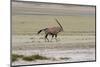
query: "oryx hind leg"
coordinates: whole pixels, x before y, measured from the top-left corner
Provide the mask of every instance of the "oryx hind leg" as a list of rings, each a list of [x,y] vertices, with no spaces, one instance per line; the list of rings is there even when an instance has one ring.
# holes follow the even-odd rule
[[[52,42],[54,35],[52,33],[52,37],[50,41]]]
[[[58,41],[57,38],[57,34],[55,34],[55,38],[56,42]]]
[[[45,43],[47,39],[49,43],[49,39],[47,38],[48,34],[46,34],[45,37]]]

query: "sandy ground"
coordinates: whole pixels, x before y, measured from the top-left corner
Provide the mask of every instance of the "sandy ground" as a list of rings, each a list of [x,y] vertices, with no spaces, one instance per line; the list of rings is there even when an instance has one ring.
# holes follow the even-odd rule
[[[44,56],[53,58],[49,60],[38,60],[30,62],[21,60],[21,59],[12,63],[12,65],[20,65],[35,64],[51,63],[69,62],[84,61],[88,61],[95,60],[95,36],[58,36],[58,42],[56,42],[54,38],[52,41],[53,42],[45,42],[44,37],[40,35],[41,36],[31,35],[13,35],[12,38],[12,53],[15,54],[25,55],[25,56],[38,54]],[[64,58],[65,59],[60,59],[60,58]],[[56,59],[52,59],[54,58]]]

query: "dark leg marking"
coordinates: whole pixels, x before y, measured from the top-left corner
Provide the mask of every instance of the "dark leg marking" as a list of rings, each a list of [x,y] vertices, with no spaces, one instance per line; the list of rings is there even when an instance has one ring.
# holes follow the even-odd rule
[[[57,43],[57,34],[55,34],[55,39]]]
[[[51,43],[52,41],[52,40],[54,36],[54,34],[52,34]]]
[[[47,39],[49,43],[49,39],[47,38],[48,34],[46,34],[45,37],[45,43]]]

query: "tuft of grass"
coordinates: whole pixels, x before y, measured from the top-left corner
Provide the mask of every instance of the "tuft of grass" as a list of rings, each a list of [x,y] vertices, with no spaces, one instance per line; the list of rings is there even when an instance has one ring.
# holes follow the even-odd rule
[[[34,61],[35,59],[30,56],[26,56],[22,58],[23,60],[28,61]]]
[[[22,58],[23,56],[24,55],[13,54],[11,55],[15,57]]]
[[[12,57],[12,62],[14,62],[18,60],[18,58],[13,56]]]
[[[43,56],[37,55],[33,55],[31,56],[26,56],[22,58],[23,60],[28,61],[41,60],[46,60],[50,58],[48,58]]]
[[[27,61],[31,61],[40,60],[44,60],[51,59],[44,56],[41,56],[37,54],[37,55],[25,56],[16,54],[12,54],[12,62],[14,62],[18,60],[19,58],[24,60]]]
[[[12,54],[12,62],[14,62],[18,60],[18,58],[22,58],[24,56],[22,55]]]
[[[56,61],[58,60],[55,58],[51,58],[51,60]]]
[[[43,60],[46,59],[44,60],[49,59],[49,58],[43,56],[37,55],[32,56],[36,59],[37,59]]]
[[[66,57],[62,57],[59,59],[65,60],[69,60],[71,58]]]

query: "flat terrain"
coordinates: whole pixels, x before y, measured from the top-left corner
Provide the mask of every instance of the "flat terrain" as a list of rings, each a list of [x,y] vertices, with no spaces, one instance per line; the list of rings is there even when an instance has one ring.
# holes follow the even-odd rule
[[[12,51],[13,49],[12,53],[15,54],[27,56],[39,54],[39,55],[48,57],[53,58],[49,60],[42,60],[30,61],[32,62],[28,61],[25,61],[20,59],[20,60],[13,62],[13,65],[19,65],[34,64],[50,63],[53,63],[68,62],[83,61],[88,61],[95,60],[95,36],[59,36],[58,39],[60,41],[56,42],[54,38],[52,42],[45,42],[44,38],[42,37],[44,36],[39,36],[33,35],[35,36],[31,35],[32,36],[28,35],[23,35],[25,36],[19,35],[20,36],[15,35],[17,36],[13,36],[12,47]],[[54,61],[53,59],[54,57],[55,59]],[[62,58],[64,59],[61,59]]]
[[[41,29],[47,28],[50,27],[59,26],[55,20],[56,17],[60,23],[63,27],[64,28],[64,32],[60,34],[67,34],[71,32],[71,35],[73,31],[75,31],[79,33],[79,32],[84,34],[84,32],[88,33],[92,32],[95,33],[95,20],[93,16],[80,16],[82,15],[76,16],[56,16],[42,15],[14,15],[12,21],[13,22],[12,25],[12,33],[15,34],[29,34],[33,35],[31,34],[36,34],[38,30],[39,31]]]

